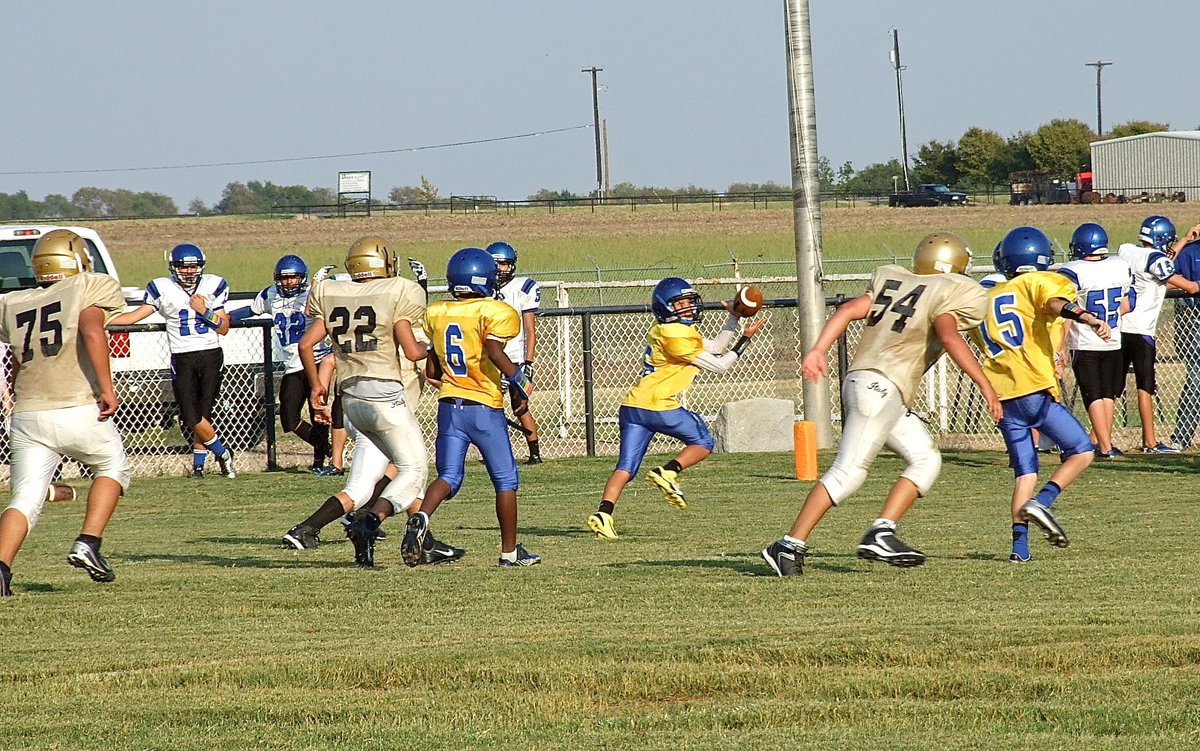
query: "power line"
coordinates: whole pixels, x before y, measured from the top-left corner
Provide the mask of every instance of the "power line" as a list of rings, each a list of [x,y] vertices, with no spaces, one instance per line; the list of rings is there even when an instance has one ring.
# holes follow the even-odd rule
[[[430,145],[371,151],[324,155],[270,159],[159,166],[66,170],[0,171],[1,176],[83,174],[177,170],[217,167],[259,165],[381,155],[414,152],[512,140],[553,134],[581,129],[593,128],[593,124],[587,124],[513,135]]]

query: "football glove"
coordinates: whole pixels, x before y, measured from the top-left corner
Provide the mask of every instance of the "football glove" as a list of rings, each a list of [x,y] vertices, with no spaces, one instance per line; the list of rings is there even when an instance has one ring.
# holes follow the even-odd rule
[[[507,383],[521,401],[527,401],[532,391],[532,382],[527,374],[526,365],[518,365],[515,373],[511,376],[505,378]]]
[[[427,281],[428,275],[425,265],[420,261],[414,258],[410,257],[407,259],[411,270],[414,274],[416,281],[421,282]]]
[[[313,274],[312,281],[314,283],[319,282],[327,278],[332,270],[336,268],[336,265],[325,265]]]

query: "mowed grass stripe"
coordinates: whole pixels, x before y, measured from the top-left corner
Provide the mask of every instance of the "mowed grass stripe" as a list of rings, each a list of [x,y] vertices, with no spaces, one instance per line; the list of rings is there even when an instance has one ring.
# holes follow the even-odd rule
[[[1009,471],[1001,453],[948,453],[941,481],[903,523],[901,535],[931,555],[926,567],[901,571],[858,560],[853,549],[901,464],[884,456],[861,492],[831,514],[813,537],[815,552],[804,578],[769,578],[757,550],[786,530],[809,485],[791,480],[789,455],[717,455],[682,476],[693,507],[678,513],[639,477],[617,507],[618,540],[597,540],[582,527],[613,464],[610,458],[554,461],[522,472],[522,542],[546,558],[542,566],[520,572],[495,569],[497,541],[490,487],[480,464],[471,464],[465,489],[433,517],[436,534],[471,551],[459,565],[408,569],[398,561],[399,524],[379,547],[377,570],[359,570],[336,526],[319,550],[298,553],[277,547],[282,532],[341,484],[287,472],[195,481],[179,478],[137,480],[107,534],[104,547],[120,576],[112,586],[96,585],[62,562],[82,512],[79,504],[51,504],[17,561],[16,597],[0,604],[0,630],[9,635],[0,674],[0,748],[341,749],[388,748],[759,748],[780,744],[893,748],[1183,748],[1196,739],[1200,652],[1194,612],[1200,590],[1188,524],[1192,502],[1179,475],[1193,458],[1135,460],[1094,468],[1054,506],[1076,542],[1064,551],[1037,540],[1032,565],[1007,564]]]

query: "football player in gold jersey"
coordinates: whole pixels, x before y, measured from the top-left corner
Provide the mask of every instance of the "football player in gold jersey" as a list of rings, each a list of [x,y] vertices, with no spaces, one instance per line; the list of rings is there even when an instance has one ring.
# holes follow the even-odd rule
[[[997,248],[997,265],[1008,279],[989,289],[986,316],[976,335],[984,356],[983,369],[1002,401],[1003,416],[999,424],[1016,478],[1012,500],[1012,546],[1010,562],[1029,561],[1028,521],[1040,526],[1051,543],[1061,548],[1069,545],[1068,537],[1050,509],[1057,496],[1091,464],[1095,450],[1086,430],[1060,401],[1054,361],[1057,342],[1055,322],[1061,317],[1090,327],[1105,342],[1112,336],[1106,321],[1076,304],[1077,287],[1065,276],[1047,271],[1052,255],[1048,238],[1035,227],[1019,227],[1007,233]],[[1030,429],[1037,429],[1058,444],[1064,459],[1043,488],[1035,496],[1039,461]]]
[[[435,445],[438,476],[425,492],[420,511],[409,518],[400,552],[409,567],[425,562],[422,549],[429,532],[429,518],[443,501],[459,491],[465,474],[465,457],[470,444],[478,448],[493,484],[501,539],[499,567],[522,567],[541,563],[541,558],[517,543],[517,492],[519,480],[504,413],[504,393],[514,388],[526,399],[528,383],[523,371],[505,354],[505,344],[520,332],[520,315],[508,304],[494,299],[498,264],[484,249],[471,247],[458,250],[447,262],[447,281],[454,300],[430,303],[423,327],[433,350],[426,366],[430,380],[440,382],[437,418],[438,433]]]
[[[920,566],[926,558],[922,552],[905,544],[894,534],[896,526],[918,497],[926,494],[939,475],[942,457],[921,420],[911,410],[923,375],[945,352],[981,389],[991,416],[998,421],[1002,412],[996,394],[960,332],[976,329],[985,314],[986,293],[966,273],[972,255],[963,238],[941,231],[924,237],[915,248],[912,272],[892,264],[875,270],[866,294],[840,306],[829,319],[811,350],[802,359],[802,375],[812,383],[829,374],[826,353],[852,321],[865,319],[865,326],[841,389],[845,417],[836,460],[811,490],[789,533],[762,551],[762,556],[778,576],[801,575],[811,533],[828,510],[850,496],[865,481],[870,466],[884,445],[906,459],[906,469],[893,485],[876,520],[870,526],[857,548],[858,557],[900,567]]]
[[[329,336],[337,359],[337,385],[345,415],[360,432],[360,440],[369,440],[398,471],[381,494],[383,502],[360,514],[346,532],[355,546],[355,561],[365,567],[374,566],[374,544],[380,523],[393,513],[405,512],[421,495],[427,476],[427,454],[420,427],[406,400],[399,350],[410,362],[425,358],[427,347],[416,340],[413,330],[425,313],[425,292],[416,282],[397,276],[397,256],[387,241],[377,235],[358,239],[348,248],[345,264],[351,280],[325,279],[310,291],[308,312],[315,318],[300,341],[298,350],[310,387],[310,400],[315,411],[322,412],[327,408],[327,388],[318,371],[313,347]],[[307,521],[289,531],[289,535],[314,532],[344,514],[346,509],[337,497],[331,497]]]
[[[722,375],[732,367],[766,320],[762,318],[748,325],[737,342],[730,348],[730,342],[740,326],[739,318],[731,313],[715,339],[705,340],[695,326],[702,318],[701,298],[689,282],[679,277],[668,277],[658,283],[651,294],[651,310],[657,322],[649,329],[640,376],[623,401],[619,411],[620,449],[617,465],[606,484],[598,510],[586,519],[588,528],[601,538],[617,538],[614,522],[615,506],[628,482],[637,474],[650,442],[656,434],[668,435],[683,442],[685,446],[674,459],[649,471],[648,480],[662,491],[668,503],[679,509],[687,509],[687,501],[676,479],[682,471],[707,457],[714,445],[708,429],[701,416],[682,407],[679,397],[692,383],[701,369]]]
[[[0,516],[0,595],[10,595],[11,566],[16,553],[40,515],[53,475],[64,455],[89,466],[93,474],[83,526],[68,555],[68,564],[84,569],[96,582],[114,581],[116,573],[99,552],[103,532],[130,479],[130,467],[118,432],[111,419],[118,406],[111,377],[105,323],[120,313],[125,305],[119,283],[109,275],[90,273],[91,259],[85,240],[66,229],[48,232],[36,242],[30,258],[38,288],[10,293],[0,300],[0,339],[12,346],[16,369],[11,434],[12,462],[12,500]]]

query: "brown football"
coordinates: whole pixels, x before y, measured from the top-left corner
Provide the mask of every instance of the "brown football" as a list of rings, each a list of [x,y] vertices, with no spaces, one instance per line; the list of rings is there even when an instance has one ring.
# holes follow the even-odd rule
[[[755,315],[761,311],[763,304],[763,294],[757,287],[751,286],[747,286],[742,289],[736,294],[732,305],[734,314],[740,317],[750,317]]]

